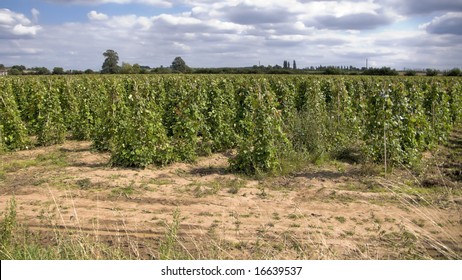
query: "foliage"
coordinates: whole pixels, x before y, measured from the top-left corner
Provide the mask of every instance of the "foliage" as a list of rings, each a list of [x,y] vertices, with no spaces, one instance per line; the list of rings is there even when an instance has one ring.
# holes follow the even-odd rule
[[[26,149],[30,144],[29,136],[36,136],[38,145],[50,145],[62,142],[67,135],[79,140],[92,140],[94,149],[110,152],[112,165],[143,167],[152,164],[162,165],[177,161],[194,161],[198,155],[237,148],[237,156],[231,159],[231,169],[247,173],[278,170],[286,154],[292,150],[316,156],[343,154],[347,151],[358,151],[368,160],[378,162],[387,161],[387,165],[408,164],[418,161],[423,152],[446,140],[451,127],[462,118],[462,83],[456,78],[394,77],[258,76],[230,75],[224,76],[190,75],[186,76],[168,75],[93,76],[6,77],[0,81],[0,150]]]
[[[119,72],[119,68],[118,64],[119,58],[118,53],[113,50],[108,50],[102,54],[105,58],[105,60],[102,66],[102,70],[101,73],[104,74],[115,74]]]
[[[114,165],[125,166],[144,167],[153,163],[160,164],[164,164],[170,161],[169,144],[165,129],[162,124],[161,112],[156,101],[156,93],[150,90],[150,85],[145,81],[136,82],[138,81],[127,80],[126,85],[127,91],[123,94],[115,105],[116,109],[116,114],[114,121],[116,128],[116,132],[113,138],[112,153],[111,161]]]
[[[205,85],[204,90],[205,90],[202,113],[201,112],[203,120],[200,134],[202,135],[201,144],[201,148],[203,152],[208,153],[222,151],[235,147],[236,135],[233,122],[235,109],[235,101],[233,84],[225,79],[211,80]]]
[[[366,75],[372,75],[389,76],[394,76],[398,75],[398,72],[394,69],[392,69],[388,67],[383,67],[381,68],[369,68],[363,71],[363,74]]]
[[[239,137],[237,149],[238,153],[236,157],[230,161],[231,169],[249,174],[272,171],[279,168],[280,160],[284,153],[288,149],[289,145],[287,138],[283,131],[281,113],[277,108],[276,96],[269,90],[269,86],[265,80],[249,82],[249,87],[245,89],[246,95],[241,97],[243,102],[250,105],[243,108],[242,119],[239,119],[241,132]]]
[[[12,91],[12,85],[6,81],[0,81],[0,150],[15,150],[26,149],[29,141],[28,139],[27,130],[25,125],[21,118],[14,95]]]
[[[403,74],[406,76],[416,76],[417,74],[418,73],[414,70],[408,70]]]
[[[327,67],[324,71],[324,74],[331,75],[337,75],[342,74],[342,72],[339,68],[332,66]]]
[[[14,230],[17,226],[16,215],[17,215],[16,208],[16,202],[14,198],[8,202],[8,206],[4,214],[3,220],[0,223],[0,258],[5,260],[6,254],[6,249],[11,246],[14,235]]]
[[[176,57],[173,61],[171,67],[174,72],[185,73],[187,73],[191,71],[189,67],[186,64],[184,60],[180,57]]]
[[[63,112],[59,98],[62,93],[62,87],[52,85],[50,80],[44,80],[43,82],[38,84],[37,92],[39,101],[37,105],[38,112],[37,121],[37,138],[38,144],[46,146],[61,143],[64,141],[66,133],[66,128],[63,117]]]
[[[458,68],[454,68],[450,70],[445,73],[446,76],[461,76],[461,70]]]
[[[439,73],[439,71],[435,69],[431,69],[430,68],[426,69],[426,76],[437,76]]]
[[[202,99],[200,95],[200,89],[198,84],[194,81],[175,78],[169,82],[166,94],[165,116],[168,133],[172,146],[174,147],[173,154],[175,161],[194,161],[197,156],[197,152],[199,141],[199,136],[202,119],[201,111]]]
[[[52,71],[52,74],[55,75],[60,75],[65,74],[64,69],[61,67],[54,67]]]

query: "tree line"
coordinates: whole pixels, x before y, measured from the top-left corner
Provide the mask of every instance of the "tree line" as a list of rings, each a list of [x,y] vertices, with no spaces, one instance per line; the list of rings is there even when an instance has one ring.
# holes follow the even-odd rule
[[[325,66],[321,65],[304,68],[298,68],[295,59],[291,64],[289,60],[284,60],[282,66],[277,64],[273,66],[254,65],[250,67],[230,67],[208,68],[190,68],[181,57],[175,57],[170,66],[166,67],[162,66],[153,68],[136,63],[132,64],[123,61],[119,67],[119,56],[117,52],[113,50],[106,50],[103,54],[105,59],[99,72],[91,69],[83,70],[65,70],[61,67],[54,67],[51,71],[45,67],[39,67],[27,68],[22,65],[14,65],[8,68],[0,63],[0,71],[7,71],[8,75],[61,75],[70,74],[74,75],[83,74],[168,74],[176,73],[199,74],[315,74],[338,75],[369,75],[392,76],[400,75],[411,76],[421,75],[432,76],[442,75],[445,76],[462,76],[462,72],[459,68],[443,71],[429,68],[424,71],[418,71],[409,69],[401,73],[395,69],[388,67],[377,68],[365,67],[359,68],[352,66]]]

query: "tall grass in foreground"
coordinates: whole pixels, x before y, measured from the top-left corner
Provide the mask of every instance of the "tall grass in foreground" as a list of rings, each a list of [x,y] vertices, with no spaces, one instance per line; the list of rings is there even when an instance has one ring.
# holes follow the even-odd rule
[[[17,221],[16,202],[13,197],[4,213],[3,219],[0,223],[0,259],[5,260],[79,260],[106,259],[111,259],[115,260],[122,259],[128,259],[128,256],[119,248],[115,247],[111,247],[90,237],[83,234],[75,233],[70,230],[60,232],[56,227],[50,234],[45,234],[38,232],[31,232]]]

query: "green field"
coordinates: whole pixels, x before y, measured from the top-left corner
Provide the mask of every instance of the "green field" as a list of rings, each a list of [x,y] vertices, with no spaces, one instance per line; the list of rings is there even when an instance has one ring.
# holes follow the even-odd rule
[[[44,146],[62,143],[67,137],[77,140],[90,140],[96,150],[111,151],[111,164],[129,167],[144,167],[150,164],[163,165],[180,161],[192,161],[200,155],[237,148],[238,154],[232,162],[232,168],[247,173],[274,171],[281,168],[281,158],[292,151],[319,154],[344,154],[356,149],[364,160],[376,162],[387,161],[387,165],[410,164],[418,160],[423,152],[446,140],[451,128],[461,118],[462,82],[456,78],[398,78],[275,76],[173,76],[106,76],[5,78],[0,81],[1,99],[0,147],[4,150],[22,150],[34,145]],[[31,143],[30,136],[35,136],[36,140]]]

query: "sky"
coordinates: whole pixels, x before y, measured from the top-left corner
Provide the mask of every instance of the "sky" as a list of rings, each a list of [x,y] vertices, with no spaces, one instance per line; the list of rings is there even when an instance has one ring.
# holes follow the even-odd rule
[[[327,0],[260,0],[254,1],[238,0],[211,1],[207,0],[13,0],[0,0],[0,63],[6,66],[21,65],[28,67],[59,67],[82,70],[89,69],[100,70],[104,59],[102,53],[111,48],[119,54],[120,62],[135,63],[152,67],[169,66],[175,57],[181,56],[190,67],[241,67],[257,65],[282,65],[284,60],[296,60],[298,68],[322,65],[330,65],[364,67],[368,58],[368,66],[379,67],[388,66],[399,70],[407,68],[417,69],[432,68],[441,69],[462,68],[462,0],[351,0],[347,1]]]

